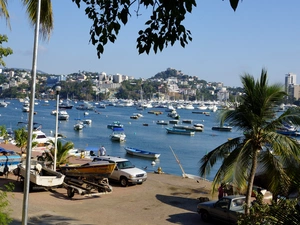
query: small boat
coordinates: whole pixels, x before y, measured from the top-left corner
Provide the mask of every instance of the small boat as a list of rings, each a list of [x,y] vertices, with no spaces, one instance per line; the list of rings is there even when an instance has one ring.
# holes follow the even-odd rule
[[[195,133],[195,131],[187,130],[183,129],[171,128],[166,128],[167,132],[167,133],[172,134],[188,135],[193,136]]]
[[[115,121],[111,124],[109,124],[108,123],[107,128],[111,129],[116,128],[123,128],[123,123],[122,125],[119,121]]]
[[[130,116],[131,119],[139,119],[139,116],[135,115]]]
[[[48,188],[55,187],[62,185],[64,181],[65,175],[59,172],[50,169],[43,165],[43,162],[38,161],[34,160],[31,160],[30,164],[30,184],[29,191],[32,191],[33,187],[37,186],[40,187],[44,187]],[[17,174],[14,174],[22,178],[19,180],[23,181],[26,176],[26,163],[24,160],[24,162],[18,165],[18,169]]]
[[[195,127],[200,127],[204,129],[204,125],[199,123],[195,123],[194,126]]]
[[[178,125],[176,124],[172,127],[178,129],[182,129],[194,131],[201,132],[203,131],[203,127],[188,126],[182,125]]]
[[[193,120],[188,119],[184,119],[183,118],[182,123],[185,123],[192,124]]]
[[[92,124],[92,119],[85,118],[87,119],[83,119],[81,120],[83,124],[87,124],[88,125]]]
[[[230,126],[214,126],[213,125],[212,130],[225,131],[231,131],[232,129],[232,127]]]
[[[0,107],[7,107],[8,104],[4,101],[0,101]]]
[[[78,131],[83,129],[84,127],[84,126],[83,122],[79,121],[74,125],[74,130]]]
[[[153,114],[158,115],[163,114],[163,112],[159,111],[148,111],[149,114]]]
[[[106,108],[106,104],[102,103],[101,102],[98,106],[97,104],[97,108],[101,108],[105,109]]]
[[[143,157],[149,158],[153,158],[155,159],[159,158],[161,154],[159,153],[152,152],[138,149],[129,147],[124,147],[125,151],[126,149],[127,154]]]
[[[59,103],[59,107],[58,105],[59,109],[72,109],[73,107],[72,103],[71,105],[67,100],[67,102],[63,102]]]
[[[179,122],[179,120],[170,120],[169,123],[172,124],[178,124]]]
[[[58,120],[68,120],[69,118],[69,114],[64,110],[60,111],[58,113]]]
[[[202,113],[206,116],[210,116],[210,112],[204,112]]]
[[[276,129],[276,132],[283,135],[292,136],[300,136],[300,134],[295,126],[294,126],[290,124],[286,123],[284,124],[280,127]]]
[[[30,110],[29,106],[23,106],[22,108],[22,112],[29,112]]]
[[[143,123],[143,126],[149,126],[149,124],[147,123]]]
[[[114,141],[122,142],[125,141],[126,135],[124,132],[124,129],[122,128],[113,128],[113,131],[111,135],[110,136],[111,140]]]
[[[170,123],[168,121],[160,120],[159,120],[155,123],[158,125],[167,125]]]
[[[89,112],[84,112],[84,116],[88,116],[89,114]]]
[[[177,110],[172,110],[174,111],[169,112],[167,116],[177,120],[181,119],[180,118],[179,114],[175,111]]]
[[[72,177],[96,178],[108,178],[114,170],[116,166],[116,164],[105,161],[95,163],[91,162],[82,165],[78,165],[60,166],[61,171],[64,175]]]
[[[142,115],[144,114],[138,113],[133,113],[133,116],[138,116],[139,118],[144,116]]]
[[[90,103],[86,101],[82,102],[84,103],[80,103],[78,106],[74,107],[79,110],[94,110],[94,106]]]

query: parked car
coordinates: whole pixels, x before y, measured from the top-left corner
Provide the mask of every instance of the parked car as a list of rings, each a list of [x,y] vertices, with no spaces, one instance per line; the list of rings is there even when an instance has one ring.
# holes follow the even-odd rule
[[[116,163],[116,167],[112,174],[109,177],[110,180],[114,180],[115,181],[120,182],[121,186],[125,187],[129,185],[130,184],[141,184],[147,180],[147,173],[143,170],[140,169],[136,167],[127,159],[118,157],[108,156],[100,156],[98,157],[94,157],[93,162],[102,161],[108,161],[114,163]]]
[[[197,212],[202,215],[201,216],[202,220],[206,222],[210,221],[211,219],[216,220],[223,223],[230,224],[236,224],[238,220],[238,217],[239,213],[244,213],[244,206],[246,198],[246,197],[242,195],[229,195],[231,196],[226,196],[217,201],[210,201],[199,203],[197,206]]]

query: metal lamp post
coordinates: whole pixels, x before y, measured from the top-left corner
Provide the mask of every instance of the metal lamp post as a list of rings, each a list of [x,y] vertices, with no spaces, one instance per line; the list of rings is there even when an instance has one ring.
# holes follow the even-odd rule
[[[61,90],[61,87],[60,86],[56,86],[55,88],[56,94],[56,101],[57,99],[56,106],[56,117],[55,134],[55,141],[54,158],[54,165],[53,170],[56,171],[56,167],[57,155],[57,147],[58,131],[58,120],[59,104],[59,94]]]

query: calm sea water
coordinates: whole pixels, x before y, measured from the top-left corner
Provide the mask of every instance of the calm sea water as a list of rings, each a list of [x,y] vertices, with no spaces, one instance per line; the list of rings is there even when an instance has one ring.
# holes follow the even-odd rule
[[[59,133],[65,134],[66,138],[62,141],[72,141],[76,148],[83,149],[86,147],[92,147],[99,148],[100,144],[106,147],[108,155],[118,156],[128,158],[138,167],[142,168],[147,166],[147,171],[153,171],[160,167],[162,168],[163,172],[180,176],[182,172],[170,148],[173,149],[183,168],[186,173],[191,174],[198,175],[199,166],[199,160],[207,153],[226,141],[230,138],[242,135],[234,130],[230,132],[211,131],[211,127],[218,124],[217,113],[210,112],[210,116],[192,113],[198,109],[193,110],[179,109],[177,111],[182,119],[191,119],[195,123],[202,123],[204,126],[204,132],[198,132],[193,136],[171,134],[167,134],[165,128],[173,125],[157,125],[155,121],[160,120],[170,121],[170,119],[164,109],[154,108],[141,111],[135,109],[135,107],[118,107],[108,106],[104,109],[96,108],[97,112],[89,111],[88,118],[92,119],[92,124],[87,126],[81,131],[74,131],[73,126],[78,118],[84,119],[84,111],[75,109],[67,110],[70,116],[69,121],[59,121]],[[0,125],[5,125],[9,128],[15,129],[19,128],[16,124],[21,121],[25,123],[28,119],[28,113],[22,112],[22,104],[17,100],[11,100],[9,105],[5,108],[0,108]],[[49,101],[49,105],[45,105],[43,101],[38,101],[39,104],[34,106],[35,110],[34,121],[42,124],[42,131],[49,135],[53,136],[55,129],[55,116],[50,115],[51,111],[56,109],[56,101]],[[123,124],[127,139],[125,143],[112,142],[109,137],[112,131],[106,126],[114,121],[119,121]],[[127,155],[124,146],[134,147],[140,149],[161,153],[160,159],[155,160],[155,165],[151,165],[153,160],[137,157]],[[212,180],[220,164],[216,164],[209,175],[205,178]],[[144,116],[136,120],[130,118],[130,116],[138,112]],[[164,113],[161,115],[148,114],[152,110],[159,110]],[[143,126],[146,122],[149,126]]]

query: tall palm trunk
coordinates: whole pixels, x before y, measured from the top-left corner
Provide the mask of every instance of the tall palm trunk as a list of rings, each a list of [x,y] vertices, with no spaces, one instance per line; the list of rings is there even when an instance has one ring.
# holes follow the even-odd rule
[[[245,213],[248,214],[249,214],[249,209],[251,205],[251,199],[253,187],[254,180],[257,167],[258,150],[255,150],[253,154],[252,163],[252,165],[250,171],[248,182],[246,196],[246,204]]]

